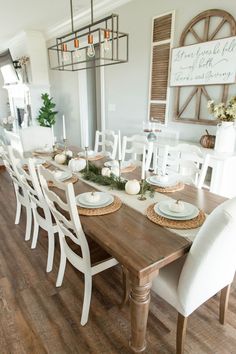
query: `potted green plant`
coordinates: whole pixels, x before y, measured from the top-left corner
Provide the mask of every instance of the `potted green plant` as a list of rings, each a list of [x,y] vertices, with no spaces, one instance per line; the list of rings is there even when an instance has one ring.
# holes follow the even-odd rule
[[[54,110],[55,106],[56,106],[55,103],[52,102],[53,98],[50,98],[48,93],[45,93],[41,95],[41,97],[43,101],[43,105],[40,109],[39,111],[39,115],[37,119],[39,123],[40,126],[48,127],[52,127],[55,123],[55,117],[58,112]]]

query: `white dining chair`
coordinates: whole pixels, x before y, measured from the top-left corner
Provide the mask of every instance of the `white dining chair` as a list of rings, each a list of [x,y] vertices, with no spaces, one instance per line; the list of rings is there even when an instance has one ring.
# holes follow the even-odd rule
[[[22,167],[19,163],[17,167],[20,174],[22,183],[27,191],[30,198],[33,215],[34,225],[32,241],[31,246],[32,249],[36,249],[39,232],[39,228],[41,228],[47,232],[48,238],[48,251],[46,271],[49,272],[53,269],[53,264],[55,245],[55,236],[58,232],[57,226],[55,222],[53,223],[52,215],[47,203],[44,197],[39,181],[34,159],[28,159],[25,164],[27,167],[27,169]]]
[[[20,136],[23,149],[24,152],[27,152],[32,151],[36,149],[42,149],[46,148],[48,149],[52,149],[53,145],[53,136],[52,129],[47,127],[37,126],[32,126],[20,130]]]
[[[79,271],[84,274],[84,281],[85,283],[83,304],[81,320],[81,325],[85,325],[88,320],[91,299],[92,285],[92,277],[100,272],[118,264],[117,260],[108,255],[107,256],[109,257],[95,264],[92,264],[89,245],[81,224],[76,202],[73,185],[72,183],[63,183],[56,180],[53,174],[42,166],[39,166],[39,176],[45,197],[57,223],[59,232],[59,237],[61,250],[61,254],[59,272],[56,286],[61,286],[63,279],[67,260]],[[54,185],[58,190],[66,196],[64,201],[56,192],[49,189],[48,185],[48,181],[52,181]],[[76,253],[75,249],[71,244],[71,242],[80,247],[81,254]]]
[[[10,146],[5,145],[4,147],[2,144],[1,156],[3,160],[5,166],[12,180],[14,188],[16,200],[16,209],[15,224],[19,224],[21,215],[22,206],[25,207],[26,213],[26,223],[25,240],[28,241],[31,235],[32,219],[32,213],[30,199],[26,189],[23,183],[22,184],[22,179],[17,167],[17,165],[21,163],[21,159],[17,157],[17,152]]]
[[[152,289],[162,298],[175,308],[178,312],[176,346],[176,354],[182,354],[184,351],[184,343],[186,331],[187,319],[197,308],[221,290],[220,307],[220,315],[219,319],[221,324],[225,324],[226,313],[230,289],[230,285],[233,280],[236,268],[236,260],[235,256],[236,250],[236,239],[235,235],[236,225],[236,197],[225,202],[216,208],[207,218],[194,240],[191,248],[187,256],[175,261],[161,269],[159,275],[153,281]]]
[[[113,130],[109,130],[99,131],[97,130],[95,134],[95,143],[94,152],[96,153],[101,152],[113,160],[116,158],[118,143],[118,136]]]
[[[161,173],[164,174],[174,175],[178,177],[182,182],[189,184],[193,184],[198,187],[198,180],[201,173],[201,167],[204,161],[204,156],[199,147],[191,144],[179,144],[175,146],[166,145],[165,146],[161,165],[159,162],[159,168],[161,169]],[[154,150],[154,162],[158,156]]]
[[[130,137],[124,136],[122,140],[122,155],[121,153],[122,162],[132,159],[138,163],[142,160],[143,148],[145,145],[146,147],[147,155],[146,159],[145,170],[147,171],[150,167],[152,157],[153,149],[153,142],[148,142],[146,136],[142,135],[134,135]]]

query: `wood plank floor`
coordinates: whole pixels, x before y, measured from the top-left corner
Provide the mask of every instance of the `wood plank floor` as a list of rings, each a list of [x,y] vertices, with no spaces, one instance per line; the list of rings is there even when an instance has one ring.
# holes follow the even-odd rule
[[[92,300],[89,321],[85,327],[80,327],[80,319],[83,290],[83,277],[68,264],[63,286],[59,288],[54,287],[59,263],[58,242],[53,272],[46,274],[47,238],[44,232],[40,232],[37,249],[31,251],[29,242],[24,242],[25,217],[23,212],[20,224],[14,226],[15,208],[15,200],[11,183],[6,172],[0,171],[0,233],[1,237],[0,256],[0,354],[39,354],[43,353],[58,354],[74,353],[83,354],[126,354],[131,353],[128,344],[130,330],[129,321],[129,305],[120,310],[118,305],[122,296],[121,270],[119,266],[106,271],[94,277]],[[216,296],[196,311],[189,319],[185,354],[199,354],[203,353],[222,354],[236,353],[236,287],[234,283],[231,292],[227,323],[224,327],[218,323],[218,296]],[[166,354],[175,353],[176,311],[154,294],[152,294],[148,327],[148,346],[145,354]]]

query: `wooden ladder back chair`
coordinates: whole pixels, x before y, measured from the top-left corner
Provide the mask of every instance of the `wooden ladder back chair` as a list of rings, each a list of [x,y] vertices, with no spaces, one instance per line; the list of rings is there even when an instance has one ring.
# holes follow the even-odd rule
[[[85,325],[88,320],[89,311],[91,299],[92,283],[92,276],[119,263],[108,254],[105,260],[93,265],[91,261],[89,244],[88,243],[81,224],[76,202],[73,185],[72,183],[63,183],[56,180],[51,172],[40,166],[39,169],[39,176],[42,188],[46,199],[58,226],[61,251],[61,255],[60,264],[57,282],[57,286],[61,286],[63,279],[67,260],[77,269],[84,274],[84,280],[85,284],[83,304],[81,320],[81,325]],[[80,248],[81,254],[79,254],[72,249],[68,241],[71,241]],[[49,189],[48,185],[48,181],[52,181],[55,189]],[[65,200],[63,200],[61,196],[63,194]]]
[[[2,158],[5,166],[12,180],[14,188],[16,200],[16,209],[15,224],[19,224],[21,215],[21,209],[23,205],[26,210],[26,223],[25,240],[28,241],[31,235],[32,219],[32,213],[30,199],[27,191],[24,184],[22,182],[22,177],[19,172],[17,165],[21,164],[21,160],[17,156],[17,152],[10,146],[5,145],[5,146],[2,145],[3,150],[2,151]]]
[[[33,215],[34,221],[34,228],[32,242],[31,247],[32,249],[36,248],[39,232],[39,227],[47,231],[48,237],[48,252],[46,272],[50,272],[52,270],[53,264],[55,244],[55,235],[58,231],[57,229],[57,225],[53,222],[51,212],[45,199],[42,192],[39,182],[35,164],[33,159],[28,159],[25,165],[28,168],[24,168],[19,165],[18,169],[20,173],[23,178],[21,183],[24,183],[26,189],[30,197]]]
[[[95,145],[94,150],[96,153],[101,152],[103,153],[107,156],[114,160],[115,159],[117,154],[118,140],[118,135],[112,130],[105,130],[103,131],[96,131],[95,136]]]

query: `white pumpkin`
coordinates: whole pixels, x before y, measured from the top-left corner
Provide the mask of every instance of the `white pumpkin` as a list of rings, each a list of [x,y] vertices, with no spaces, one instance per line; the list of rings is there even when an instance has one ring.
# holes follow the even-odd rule
[[[67,157],[72,158],[73,156],[73,152],[70,150],[66,150],[66,156],[69,156]]]
[[[110,177],[111,173],[111,170],[107,167],[103,167],[105,168],[102,168],[101,172],[102,176]]]
[[[184,203],[181,201],[177,200],[177,201],[170,202],[169,207],[170,211],[178,213],[181,212],[183,212],[185,208]]]
[[[140,184],[138,180],[134,179],[134,180],[127,181],[127,183],[125,185],[125,190],[127,194],[134,195],[138,194],[140,190]]]
[[[59,154],[57,154],[54,159],[56,163],[60,164],[64,164],[66,161],[66,155],[63,153]]]
[[[120,172],[119,167],[112,167],[111,169],[111,173],[116,176],[119,177]]]
[[[86,160],[81,158],[77,159],[71,159],[69,162],[68,166],[71,170],[73,172],[78,172],[82,170],[86,167]]]
[[[100,193],[98,192],[90,192],[92,193],[88,193],[86,196],[86,200],[91,203],[95,203],[99,201],[100,199]]]

